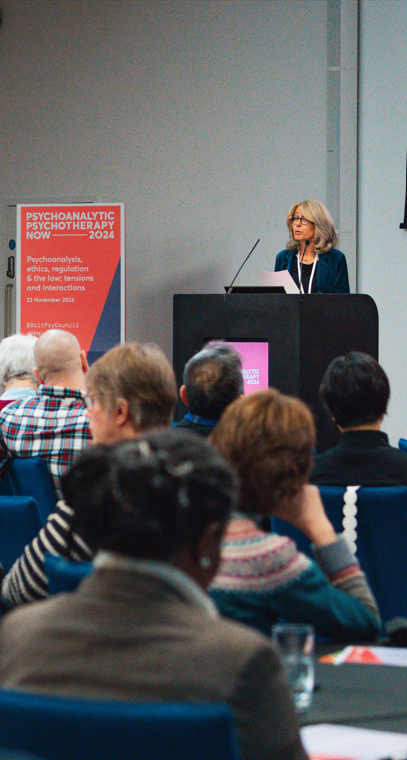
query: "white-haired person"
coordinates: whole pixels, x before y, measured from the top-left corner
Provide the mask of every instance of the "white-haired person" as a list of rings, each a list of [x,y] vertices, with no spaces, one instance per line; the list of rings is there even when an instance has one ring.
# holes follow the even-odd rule
[[[0,343],[0,381],[4,390],[0,398],[0,410],[6,406],[12,401],[23,400],[35,396],[38,386],[38,382],[33,373],[33,369],[35,364],[34,357],[34,346],[37,340],[34,335],[16,334],[4,338]]]
[[[290,238],[285,249],[277,254],[275,265],[275,271],[288,270],[297,285],[302,293],[350,293],[347,265],[345,255],[335,248],[337,241],[337,236],[332,218],[328,210],[321,202],[314,200],[306,200],[292,204],[288,214],[287,222]]]

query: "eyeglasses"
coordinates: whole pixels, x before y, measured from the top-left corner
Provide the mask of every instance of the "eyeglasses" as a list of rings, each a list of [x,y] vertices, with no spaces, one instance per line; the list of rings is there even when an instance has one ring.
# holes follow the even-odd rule
[[[88,410],[92,407],[93,402],[93,398],[87,393],[84,394],[84,399],[85,405]]]
[[[299,221],[301,224],[305,226],[312,223],[304,217],[300,216],[292,216],[294,217],[289,217],[289,221],[292,223],[297,222]]]

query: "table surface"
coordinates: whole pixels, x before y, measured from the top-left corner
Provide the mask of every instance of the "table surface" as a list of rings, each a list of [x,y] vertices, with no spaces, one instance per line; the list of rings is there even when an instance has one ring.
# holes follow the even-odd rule
[[[407,733],[407,668],[364,664],[344,664],[336,666],[317,662],[315,676],[315,690],[311,708],[300,716],[302,724],[335,723],[379,729],[403,732]]]

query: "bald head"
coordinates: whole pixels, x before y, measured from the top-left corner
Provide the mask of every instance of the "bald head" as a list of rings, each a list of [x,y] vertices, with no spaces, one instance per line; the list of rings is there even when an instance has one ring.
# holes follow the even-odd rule
[[[84,389],[84,373],[88,370],[85,355],[81,350],[79,343],[75,336],[64,330],[53,329],[45,332],[38,339],[34,348],[35,373],[42,384],[55,385]]]

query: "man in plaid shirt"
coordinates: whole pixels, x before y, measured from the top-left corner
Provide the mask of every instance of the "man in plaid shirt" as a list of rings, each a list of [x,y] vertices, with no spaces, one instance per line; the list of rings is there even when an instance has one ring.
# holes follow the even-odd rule
[[[60,495],[60,477],[71,464],[78,453],[86,447],[91,439],[88,420],[86,416],[85,375],[88,369],[85,352],[81,350],[77,339],[67,331],[53,329],[44,333],[37,341],[34,350],[35,367],[33,371],[40,385],[36,396],[25,401],[12,402],[0,412],[0,463],[4,462],[4,471],[9,457],[26,457],[41,456],[47,463],[56,491]]]

